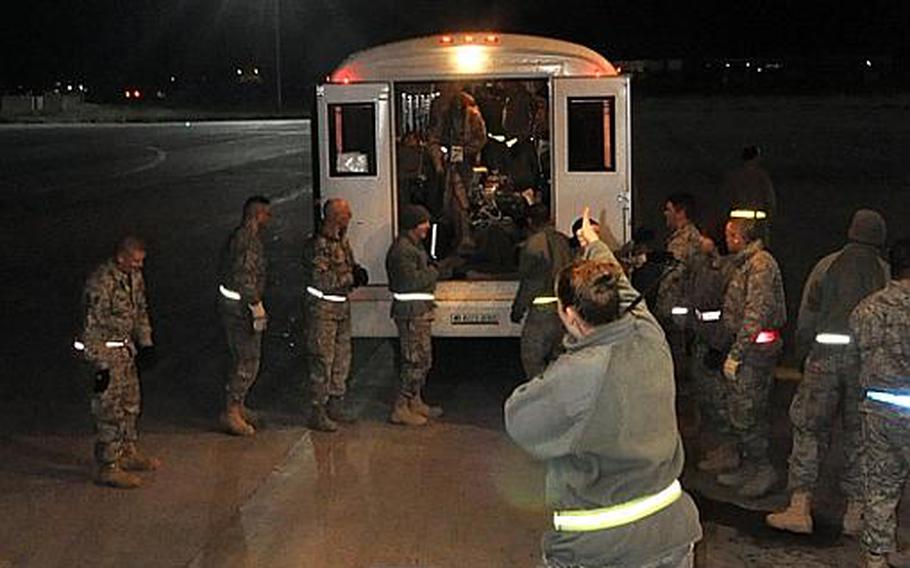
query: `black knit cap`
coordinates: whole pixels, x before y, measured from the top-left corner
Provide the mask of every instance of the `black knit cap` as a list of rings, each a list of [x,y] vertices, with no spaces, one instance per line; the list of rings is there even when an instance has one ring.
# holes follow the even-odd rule
[[[427,209],[420,205],[410,204],[412,205],[407,205],[400,210],[399,225],[402,230],[409,230],[414,228],[424,222],[428,222],[430,219],[430,215]]]

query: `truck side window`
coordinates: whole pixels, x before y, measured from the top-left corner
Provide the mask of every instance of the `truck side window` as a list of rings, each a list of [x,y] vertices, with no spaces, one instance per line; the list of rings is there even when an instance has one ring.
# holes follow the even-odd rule
[[[328,105],[328,126],[330,161],[330,176],[338,177],[376,176],[376,111],[373,103],[349,103]]]
[[[615,98],[611,97],[590,97],[568,98],[568,170],[576,172],[616,172],[615,155],[615,135],[614,120]]]

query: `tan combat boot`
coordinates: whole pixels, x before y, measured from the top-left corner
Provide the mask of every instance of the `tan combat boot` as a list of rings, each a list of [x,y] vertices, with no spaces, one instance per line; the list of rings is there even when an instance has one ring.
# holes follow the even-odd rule
[[[250,436],[255,433],[255,429],[243,419],[241,402],[236,401],[229,401],[225,412],[221,415],[220,420],[222,426],[227,433],[238,436]]]
[[[761,497],[768,493],[778,481],[778,475],[775,469],[768,463],[757,465],[754,475],[744,482],[738,491],[738,495],[748,498],[756,498]]]
[[[847,507],[842,520],[842,534],[848,536],[854,537],[860,535],[863,529],[863,511],[864,507],[862,501],[848,500]]]
[[[325,410],[329,418],[335,422],[345,424],[352,424],[357,420],[344,408],[344,398],[337,396],[330,396],[327,402]]]
[[[766,520],[767,524],[774,528],[800,534],[811,534],[813,531],[813,520],[811,514],[811,494],[806,491],[795,491],[791,496],[789,506],[785,510],[767,515]]]
[[[157,470],[161,467],[162,462],[159,458],[146,456],[135,448],[135,446],[131,446],[126,449],[121,457],[118,461],[119,466],[126,471],[153,471]]]
[[[131,489],[140,487],[142,483],[141,479],[136,475],[126,472],[116,463],[100,465],[95,480],[96,484],[122,489]]]
[[[402,395],[398,395],[392,412],[389,419],[390,423],[409,426],[422,426],[428,423],[427,419],[424,415],[416,413],[411,409],[410,397]]]
[[[864,556],[862,566],[864,568],[889,568],[889,563],[887,557],[884,555],[875,554],[866,552]]]
[[[328,416],[325,405],[320,404],[313,404],[308,422],[308,427],[313,430],[324,432],[335,432],[338,428],[338,424]]]
[[[242,419],[254,428],[254,429],[259,427],[260,418],[258,413],[250,409],[246,406],[244,401],[240,402],[241,413]]]
[[[422,398],[421,393],[418,392],[418,394],[409,400],[409,408],[412,412],[423,416],[427,418],[440,418],[443,414],[443,410],[441,406],[431,405],[426,404]]]
[[[697,467],[700,471],[713,472],[736,469],[740,464],[739,454],[735,443],[726,443],[708,451],[704,459],[698,462]]]

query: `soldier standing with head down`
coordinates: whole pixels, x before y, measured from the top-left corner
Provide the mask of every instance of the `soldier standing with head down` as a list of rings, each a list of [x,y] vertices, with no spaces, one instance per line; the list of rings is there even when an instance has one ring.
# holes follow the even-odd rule
[[[518,323],[525,317],[521,338],[521,357],[523,367],[528,380],[541,373],[549,362],[556,358],[564,335],[564,330],[556,309],[557,300],[554,289],[555,276],[573,260],[568,238],[557,231],[550,222],[548,209],[542,204],[535,204],[530,209],[528,215],[530,235],[522,245],[519,254],[519,267],[520,283],[512,305],[510,318],[513,323]]]
[[[348,296],[355,287],[367,284],[368,276],[364,268],[356,264],[346,233],[352,216],[350,205],[345,199],[329,199],[324,204],[322,226],[307,242],[304,249],[304,265],[308,284],[306,288],[307,340],[312,408],[308,425],[315,430],[330,432],[336,431],[339,423],[348,423],[354,420],[343,408],[343,401],[347,388],[346,382],[350,372],[352,347],[351,334],[351,311]]]
[[[884,287],[889,278],[888,265],[879,255],[886,238],[886,222],[877,212],[863,208],[854,214],[848,233],[849,242],[840,250],[824,257],[815,265],[805,284],[799,313],[797,336],[800,355],[806,355],[803,376],[789,410],[793,431],[793,445],[789,460],[790,505],[783,511],[768,515],[767,522],[773,527],[798,533],[812,533],[811,505],[821,466],[829,447],[838,406],[842,404],[842,430],[845,461],[840,485],[847,498],[847,508],[843,520],[843,533],[857,535],[862,527],[861,431],[859,373],[858,362],[850,355],[851,337],[848,322],[851,311],[863,298]]]
[[[97,434],[94,453],[97,466],[96,483],[119,488],[133,488],[141,486],[141,479],[129,472],[155,470],[161,466],[160,460],[143,455],[137,448],[138,431],[137,424],[141,408],[141,394],[136,362],[137,352],[152,349],[152,331],[148,314],[142,268],[146,254],[144,242],[134,237],[126,237],[119,244],[113,258],[100,265],[87,280],[84,293],[85,314],[82,340],[76,344],[94,370],[94,391],[91,406]]]
[[[401,356],[400,387],[390,418],[391,423],[412,426],[421,426],[427,424],[427,418],[442,416],[441,408],[427,405],[422,399],[422,391],[432,363],[432,324],[435,305],[434,291],[441,271],[431,264],[422,243],[427,237],[430,228],[428,211],[420,205],[408,205],[401,211],[399,223],[399,235],[390,248],[386,257],[386,267],[389,279],[389,288],[393,295],[391,314],[398,330]]]
[[[734,269],[725,294],[722,322],[733,341],[723,364],[723,374],[729,381],[728,414],[741,458],[739,467],[732,471],[718,475],[717,480],[721,485],[737,487],[740,496],[754,498],[766,494],[777,480],[777,475],[768,458],[770,435],[769,409],[774,367],[782,348],[780,330],[786,321],[786,307],[781,274],[776,261],[757,236],[755,220],[732,219],[727,222],[725,234]]]
[[[267,316],[263,303],[267,266],[262,234],[271,217],[270,201],[262,196],[252,196],[244,204],[242,223],[230,235],[221,256],[220,265],[220,299],[219,308],[230,351],[230,365],[226,387],[226,407],[219,420],[228,433],[241,436],[253,435],[255,431],[245,404],[245,399],[257,377],[260,364],[262,338],[267,324]]]
[[[892,280],[881,290],[864,299],[854,310],[850,317],[850,329],[855,340],[855,354],[860,360],[860,384],[864,397],[860,406],[863,438],[864,526],[861,543],[865,554],[864,563],[865,568],[910,567],[910,555],[897,549],[897,509],[910,473],[910,238],[896,242],[890,253]]]

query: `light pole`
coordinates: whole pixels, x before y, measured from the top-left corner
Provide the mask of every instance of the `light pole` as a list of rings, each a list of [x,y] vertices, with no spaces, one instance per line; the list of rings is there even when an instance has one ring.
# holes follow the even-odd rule
[[[275,54],[276,80],[277,107],[280,112],[282,108],[282,94],[281,71],[281,55],[280,14],[280,0],[275,0],[274,17]]]

